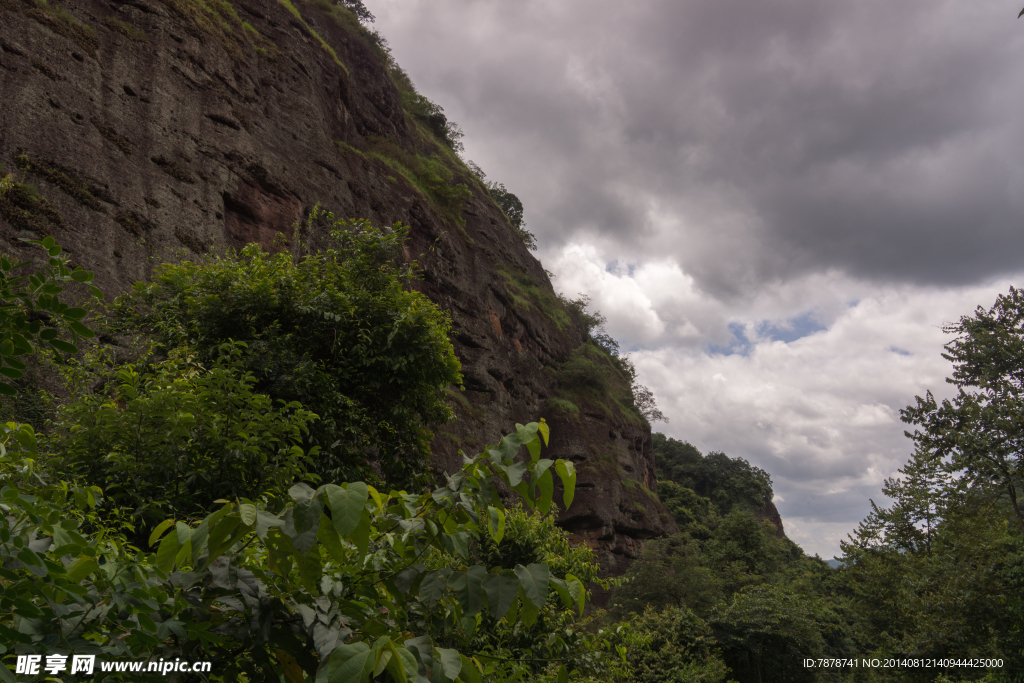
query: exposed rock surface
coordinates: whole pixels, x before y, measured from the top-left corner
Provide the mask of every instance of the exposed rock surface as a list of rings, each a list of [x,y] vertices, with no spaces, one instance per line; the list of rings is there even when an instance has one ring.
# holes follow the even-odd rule
[[[555,300],[547,276],[480,185],[467,173],[454,179],[471,187],[472,197],[453,210],[441,208],[388,163],[381,149],[414,155],[423,150],[422,131],[412,123],[379,55],[360,35],[314,7],[295,0],[301,19],[275,0],[245,0],[234,5],[239,17],[214,21],[189,12],[190,0],[77,1],[64,6],[73,18],[18,0],[0,0],[0,167],[38,188],[38,197],[0,197],[0,239],[6,252],[22,250],[17,238],[52,234],[78,264],[97,272],[97,283],[112,294],[148,277],[155,263],[255,241],[270,249],[295,247],[294,228],[318,201],[341,216],[370,218],[376,225],[401,221],[411,226],[409,253],[423,267],[422,289],[454,318],[453,342],[463,365],[466,392],[452,395],[460,419],[445,427],[433,444],[437,466],[451,470],[460,464],[456,443],[468,451],[494,441],[514,424],[546,416],[553,429],[549,457],[571,458],[581,469],[576,500],[563,525],[598,550],[607,573],[622,573],[644,539],[674,531],[675,524],[649,491],[656,488],[649,426],[584,410],[572,418],[554,418],[547,402],[557,390],[553,372],[583,340],[583,331],[546,311],[542,302]],[[320,37],[335,51],[337,59],[320,44]],[[242,19],[259,33],[242,31]],[[322,235],[302,236],[316,244]]]

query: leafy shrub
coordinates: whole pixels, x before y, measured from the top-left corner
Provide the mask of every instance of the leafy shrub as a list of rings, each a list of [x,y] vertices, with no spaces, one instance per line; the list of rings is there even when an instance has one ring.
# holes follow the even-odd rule
[[[412,268],[400,263],[407,227],[378,230],[365,221],[340,221],[316,208],[306,226],[311,232],[319,220],[325,222],[337,247],[304,255],[295,261],[288,253],[267,254],[257,245],[249,245],[240,252],[159,267],[151,284],[140,284],[116,302],[122,328],[153,334],[165,351],[182,345],[195,349],[200,364],[216,356],[221,345],[230,338],[246,342],[253,353],[246,355],[246,369],[257,378],[252,390],[271,398],[314,407],[320,419],[310,425],[304,448],[321,447],[314,470],[326,479],[382,478],[390,486],[405,487],[424,477],[431,434],[428,424],[443,424],[454,418],[444,396],[448,384],[461,382],[460,368],[448,337],[450,319],[422,294],[405,289],[415,277]]]
[[[630,680],[639,683],[719,683],[725,680],[729,670],[720,655],[710,627],[697,615],[685,607],[671,607],[660,611],[650,608],[632,622],[632,632],[626,642],[631,675]]]
[[[406,90],[401,93],[403,108],[424,124],[436,138],[454,152],[461,153],[464,149],[462,141],[463,133],[456,123],[450,121],[444,113],[443,108],[413,90]]]
[[[604,392],[608,389],[610,367],[589,358],[582,354],[575,354],[569,360],[562,364],[558,372],[557,377],[560,386],[569,389],[599,392]]]
[[[220,498],[281,499],[294,482],[306,477],[318,449],[305,453],[300,446],[315,415],[296,402],[275,405],[269,397],[253,390],[258,378],[246,370],[244,343],[222,343],[215,358],[205,367],[186,349],[175,349],[168,360],[150,366],[127,364],[116,369],[106,392],[86,395],[60,408],[58,418],[45,442],[54,468],[104,490],[108,505],[126,511],[136,528],[135,541],[141,545],[151,529],[168,516],[186,519],[201,516]]]

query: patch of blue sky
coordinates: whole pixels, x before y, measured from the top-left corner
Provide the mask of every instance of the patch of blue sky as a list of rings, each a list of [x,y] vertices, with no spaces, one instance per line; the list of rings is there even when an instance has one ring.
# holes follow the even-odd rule
[[[899,355],[910,356],[911,352],[895,346],[890,346],[888,350]]]
[[[722,345],[710,344],[707,350],[710,355],[732,355],[737,354],[743,356],[748,356],[752,348],[752,343],[746,336],[743,324],[732,322],[727,325],[732,337],[728,344]]]
[[[628,277],[632,278],[637,267],[637,264],[626,263],[624,264],[617,260],[613,260],[605,264],[605,272],[620,277],[624,275]]]
[[[766,321],[760,324],[758,330],[760,334],[774,341],[781,341],[785,343],[790,343],[807,336],[828,329],[815,316],[812,312],[807,312],[780,323],[771,323]]]

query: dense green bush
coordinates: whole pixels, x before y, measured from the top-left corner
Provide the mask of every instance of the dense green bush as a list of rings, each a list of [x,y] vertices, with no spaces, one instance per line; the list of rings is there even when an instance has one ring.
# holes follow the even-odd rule
[[[719,683],[725,680],[729,671],[718,650],[718,645],[707,623],[686,607],[670,607],[659,611],[649,608],[631,622],[632,632],[626,640],[631,681],[638,683]]]
[[[51,468],[104,490],[107,505],[128,515],[136,528],[135,541],[140,546],[151,530],[166,517],[201,518],[220,497],[283,500],[290,485],[309,476],[318,448],[305,452],[301,446],[315,415],[296,402],[275,404],[268,396],[255,392],[256,377],[246,369],[248,352],[240,342],[222,343],[217,355],[204,367],[186,347],[172,350],[169,359],[153,364],[127,364],[110,371],[107,388],[99,393],[87,393],[61,407],[44,442]],[[84,373],[83,378],[94,379],[94,373]]]
[[[449,384],[462,382],[458,363],[448,338],[450,319],[420,293],[407,289],[415,275],[412,266],[402,264],[402,248],[408,228],[376,229],[364,221],[341,221],[318,209],[309,217],[308,231],[323,223],[337,246],[293,259],[288,253],[269,254],[250,244],[240,252],[159,267],[151,283],[140,284],[116,302],[122,330],[153,335],[163,351],[188,345],[202,364],[216,357],[223,342],[233,339],[249,344],[244,366],[256,378],[252,389],[273,399],[313,407],[319,419],[309,425],[304,448],[320,447],[314,470],[328,480],[364,478],[401,488],[424,480],[432,424],[443,424],[454,418],[443,393]]]

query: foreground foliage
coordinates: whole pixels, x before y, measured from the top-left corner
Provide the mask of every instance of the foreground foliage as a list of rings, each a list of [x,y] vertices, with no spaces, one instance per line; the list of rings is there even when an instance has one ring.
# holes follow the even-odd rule
[[[43,445],[31,426],[11,422],[0,426],[0,650],[10,664],[15,654],[94,654],[121,658],[211,660],[215,680],[347,682],[378,680],[398,681],[567,680],[571,674],[604,675],[623,654],[606,634],[585,629],[582,617],[598,566],[589,550],[570,546],[549,515],[560,504],[571,506],[577,478],[572,462],[540,457],[549,432],[544,421],[521,426],[446,478],[446,485],[415,494],[395,489],[386,494],[363,482],[310,486],[315,448],[305,451],[300,445],[317,416],[297,402],[281,402],[259,392],[250,349],[242,342],[223,342],[203,356],[189,342],[214,338],[182,334],[176,347],[166,343],[171,333],[211,322],[188,307],[203,304],[183,296],[185,315],[149,318],[163,336],[166,359],[151,355],[120,365],[101,351],[66,370],[79,394],[61,406]],[[505,509],[498,486],[514,492],[525,508]],[[261,269],[271,257],[251,252],[248,264]],[[202,282],[206,275],[188,263],[183,270]],[[365,243],[343,262],[367,255]],[[0,667],[0,680],[15,680],[7,667]],[[433,352],[442,362],[451,345]],[[0,333],[18,320],[0,320]],[[394,279],[380,267],[386,285]]]

